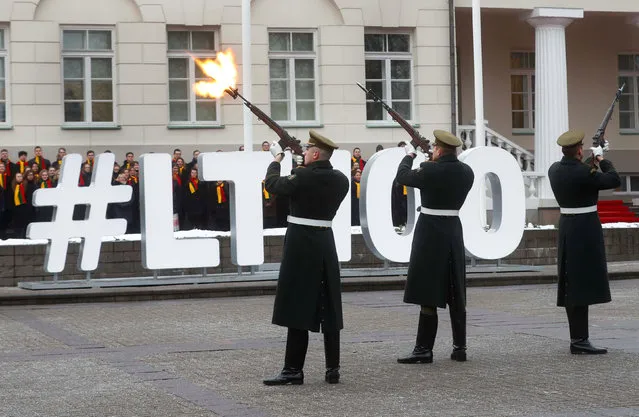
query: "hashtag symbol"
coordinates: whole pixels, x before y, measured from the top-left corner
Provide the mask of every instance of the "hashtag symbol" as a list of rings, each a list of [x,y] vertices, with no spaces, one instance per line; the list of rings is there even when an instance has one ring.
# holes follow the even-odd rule
[[[132,191],[131,186],[112,186],[111,182],[115,156],[110,153],[102,153],[95,158],[91,183],[87,188],[78,185],[82,161],[81,154],[68,154],[63,159],[60,180],[56,188],[39,189],[34,192],[33,206],[54,206],[52,221],[30,223],[27,229],[27,237],[31,239],[48,239],[50,242],[46,251],[45,270],[50,273],[61,272],[65,267],[69,238],[81,238],[80,259],[78,266],[83,271],[91,271],[97,268],[103,236],[122,235],[126,230],[127,221],[123,219],[106,219],[107,204],[111,203],[126,202],[131,199]],[[73,220],[74,205],[89,205],[88,216],[85,220]]]

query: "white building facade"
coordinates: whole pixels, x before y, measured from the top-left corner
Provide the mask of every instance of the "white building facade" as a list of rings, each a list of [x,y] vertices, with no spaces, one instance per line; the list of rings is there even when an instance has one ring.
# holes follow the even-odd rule
[[[45,156],[52,160],[58,147],[66,147],[68,152],[112,150],[120,161],[126,152],[171,152],[177,146],[187,158],[191,151],[236,150],[244,141],[242,103],[227,96],[217,100],[197,98],[192,85],[203,77],[193,58],[214,57],[218,51],[233,50],[238,66],[238,89],[242,91],[241,0],[5,0],[0,3],[0,146],[8,149],[14,161],[19,150],[26,150],[31,158],[35,145],[44,147]],[[428,139],[434,129],[456,130],[462,136],[472,135],[474,120],[474,96],[471,0],[253,0],[251,8],[252,101],[295,136],[304,140],[312,127],[349,150],[358,145],[368,158],[379,143],[388,148],[409,137],[378,105],[367,101],[355,82],[365,82],[411,121]],[[620,193],[639,191],[639,4],[634,0],[604,2],[597,0],[482,0],[482,22],[485,117],[491,142],[505,147],[520,159],[523,170],[538,171],[561,156],[554,139],[565,128],[594,133],[620,84],[626,82],[626,89],[606,133],[612,144],[611,158],[625,176]],[[276,139],[273,133],[253,116],[253,147],[258,150],[262,141]]]
[[[42,147],[50,160],[61,146],[72,152],[112,150],[120,161],[126,152],[170,152],[177,147],[187,156],[192,151],[236,150],[243,142],[243,105],[229,96],[217,100],[197,98],[192,85],[204,77],[192,58],[212,57],[230,48],[234,53],[240,76],[237,86],[242,93],[241,0],[5,0],[0,3],[0,146],[8,149],[14,161],[19,150],[27,150],[30,159],[35,145]],[[392,2],[381,0],[255,0],[252,4],[252,101],[275,119],[293,135],[305,141],[312,127],[348,149],[359,145],[370,156],[378,143],[387,147],[409,138],[375,103],[368,103],[355,82],[368,83],[428,137],[436,128],[452,129],[450,32],[448,0],[405,0]],[[253,116],[254,148],[277,137]]]

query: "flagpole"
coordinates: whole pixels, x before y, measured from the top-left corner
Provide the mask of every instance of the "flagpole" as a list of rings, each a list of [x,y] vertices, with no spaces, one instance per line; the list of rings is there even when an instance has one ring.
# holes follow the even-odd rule
[[[481,11],[480,0],[472,0],[472,19],[473,41],[474,71],[474,87],[475,109],[475,147],[486,145],[486,138],[484,120],[483,74],[482,45],[481,22]]]
[[[244,97],[248,100],[252,100],[252,79],[251,40],[251,19],[250,0],[242,0],[242,92]],[[243,110],[244,144],[244,150],[248,152],[253,151],[253,136],[252,113],[246,106],[242,106]]]

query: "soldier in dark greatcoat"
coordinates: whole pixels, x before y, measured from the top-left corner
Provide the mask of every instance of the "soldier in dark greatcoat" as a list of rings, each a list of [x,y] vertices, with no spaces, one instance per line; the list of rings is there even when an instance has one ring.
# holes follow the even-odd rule
[[[267,385],[303,384],[303,367],[308,346],[308,331],[323,331],[326,362],[325,381],[331,383],[339,383],[339,332],[343,327],[339,266],[332,228],[332,220],[349,189],[349,179],[343,174],[333,168],[329,160],[336,146],[332,141],[310,130],[310,137],[304,156],[304,167],[295,168],[289,177],[280,177],[280,164],[283,154],[279,143],[273,143],[270,149],[276,160],[268,167],[265,180],[266,191],[281,196],[290,196],[291,206],[277,288],[272,323],[278,325],[288,327],[288,332],[284,368],[277,377],[263,381]]]
[[[610,161],[603,159],[603,151],[601,147],[593,148],[593,163],[582,163],[584,132],[568,131],[558,138],[557,143],[561,146],[564,157],[549,168],[548,175],[553,192],[560,207],[558,254],[558,273],[559,277],[557,305],[565,307],[567,314],[571,341],[570,350],[572,354],[605,354],[607,350],[594,347],[589,341],[588,322],[588,305],[611,302],[604,242],[601,224],[597,212],[598,190],[613,189],[620,185],[620,178]],[[604,147],[607,151],[607,140]]]
[[[416,148],[409,144],[405,146],[407,155],[401,162],[395,179],[397,183],[420,189],[422,206],[413,239],[404,298],[404,302],[420,305],[421,309],[415,348],[409,356],[397,359],[399,363],[431,363],[433,359],[432,351],[438,327],[437,307],[444,308],[448,304],[450,313],[453,338],[453,349],[451,360],[466,361],[466,286],[465,253],[461,223],[458,214],[474,182],[474,173],[470,167],[458,160],[455,149],[463,144],[460,139],[445,131],[434,130],[436,140],[433,147],[433,161],[422,163],[418,169],[411,171]]]

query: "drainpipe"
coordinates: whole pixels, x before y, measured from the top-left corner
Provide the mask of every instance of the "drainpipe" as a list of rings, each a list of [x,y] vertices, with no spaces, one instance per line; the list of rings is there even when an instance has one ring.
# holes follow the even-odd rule
[[[449,8],[449,37],[450,69],[450,78],[451,86],[450,90],[451,98],[451,132],[453,135],[457,135],[457,97],[456,74],[456,45],[455,38],[456,40],[455,31],[455,5],[454,0],[449,0],[448,4]]]

